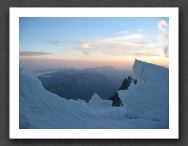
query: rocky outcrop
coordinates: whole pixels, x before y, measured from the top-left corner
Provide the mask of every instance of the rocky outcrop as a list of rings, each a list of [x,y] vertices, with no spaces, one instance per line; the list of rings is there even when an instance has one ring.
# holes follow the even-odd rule
[[[131,86],[130,85],[132,81],[135,85],[137,82],[137,80],[135,80],[130,76],[127,77],[129,78],[125,78],[120,88],[117,89],[120,90],[129,90],[127,89]],[[123,106],[123,103],[119,97],[117,91],[113,96],[108,99],[111,100],[112,100],[112,106]]]
[[[131,76],[128,76],[128,80],[126,77],[124,80],[121,86],[118,90],[128,90],[129,87],[132,81],[134,81]]]
[[[119,97],[117,91],[113,96],[108,99],[111,100],[112,100],[112,106],[123,106],[123,104],[120,98]]]

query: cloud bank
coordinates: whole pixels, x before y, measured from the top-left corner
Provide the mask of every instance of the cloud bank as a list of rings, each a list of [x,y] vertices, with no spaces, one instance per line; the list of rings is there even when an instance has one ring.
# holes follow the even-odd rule
[[[109,55],[116,56],[123,56],[127,55],[138,56],[145,56],[149,55],[154,56],[164,56],[168,57],[168,38],[169,40],[168,31],[168,24],[169,23],[164,20],[160,20],[156,26],[158,30],[158,36],[154,37],[157,39],[151,41],[150,37],[145,34],[143,29],[140,28],[135,31],[135,33],[130,33],[127,31],[123,31],[116,34],[112,36],[106,37],[99,37],[94,39],[86,40],[79,42],[78,46],[76,47],[80,50],[81,50],[84,55],[92,55],[105,56]]]
[[[62,44],[63,42],[59,40],[49,40],[44,43],[46,43],[54,45]]]
[[[37,56],[50,55],[54,53],[46,52],[42,52],[28,51],[23,51],[19,52],[20,56]]]
[[[167,58],[169,55],[169,26],[167,21],[163,20],[161,20],[158,24],[159,35],[159,39],[160,43],[163,48],[164,52],[164,54]]]

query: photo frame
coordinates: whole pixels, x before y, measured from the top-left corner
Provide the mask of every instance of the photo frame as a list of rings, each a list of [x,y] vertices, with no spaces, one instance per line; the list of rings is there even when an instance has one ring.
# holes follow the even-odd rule
[[[10,8],[10,74],[10,139],[25,139],[32,138],[36,139],[40,138],[45,139],[45,138],[54,139],[116,139],[175,139],[179,138],[179,126],[178,124],[179,120],[178,116],[179,111],[179,107],[178,74],[179,67],[178,63],[178,56],[179,52],[178,48],[178,8]],[[19,63],[19,17],[169,17],[169,47],[175,49],[170,49],[169,56],[169,122],[169,129],[107,129],[103,130],[99,129],[37,129],[19,129]]]

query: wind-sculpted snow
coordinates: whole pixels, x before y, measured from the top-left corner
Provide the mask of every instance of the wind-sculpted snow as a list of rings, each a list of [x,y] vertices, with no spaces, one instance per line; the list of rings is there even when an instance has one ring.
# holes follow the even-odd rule
[[[134,74],[135,74],[138,81],[138,83],[143,84],[150,84],[162,86],[164,85],[168,86],[169,80],[169,73],[168,69],[160,66],[149,63],[143,62],[136,59],[135,60],[133,67]]]
[[[106,100],[101,98],[98,94],[94,93],[90,100],[89,101],[89,105],[94,105],[107,104],[107,103],[111,105],[113,103],[109,100]]]
[[[97,128],[101,129],[106,128],[112,129],[113,128],[168,128],[168,69],[146,63],[136,60],[133,68],[138,81],[137,85],[131,84],[129,90],[123,90],[118,92],[119,96],[122,100],[125,106],[119,107],[113,107],[111,100],[103,100],[95,93],[89,102],[89,104],[82,100],[68,100],[60,97],[44,89],[40,81],[36,77],[29,73],[23,72],[25,71],[20,71],[20,128],[49,128],[53,129],[70,128],[78,129],[91,128]]]
[[[169,122],[169,85],[168,87],[169,81],[169,72],[167,68],[165,68],[152,64],[146,63],[141,61],[135,60],[134,67],[133,65],[133,70],[136,76],[138,81],[137,85],[131,84],[131,86],[128,91],[124,90],[119,91],[118,94],[120,98],[121,98],[127,109],[126,115],[131,118],[131,117],[137,119],[146,119],[156,121],[158,122],[159,126],[158,128],[168,128]]]

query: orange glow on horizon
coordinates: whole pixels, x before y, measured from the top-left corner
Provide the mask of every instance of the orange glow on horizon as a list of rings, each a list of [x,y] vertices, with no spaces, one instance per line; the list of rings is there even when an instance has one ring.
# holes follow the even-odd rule
[[[97,56],[83,55],[82,57],[80,56],[71,56],[57,55],[53,54],[51,55],[31,56],[20,56],[20,61],[23,65],[25,61],[26,62],[30,64],[33,64],[30,62],[36,62],[34,63],[37,67],[37,64],[41,64],[41,68],[43,63],[44,66],[55,67],[67,67],[78,68],[97,67],[110,66],[115,68],[124,69],[131,69],[135,59],[155,64],[166,67],[168,67],[169,63],[169,59],[167,57],[157,56]]]

